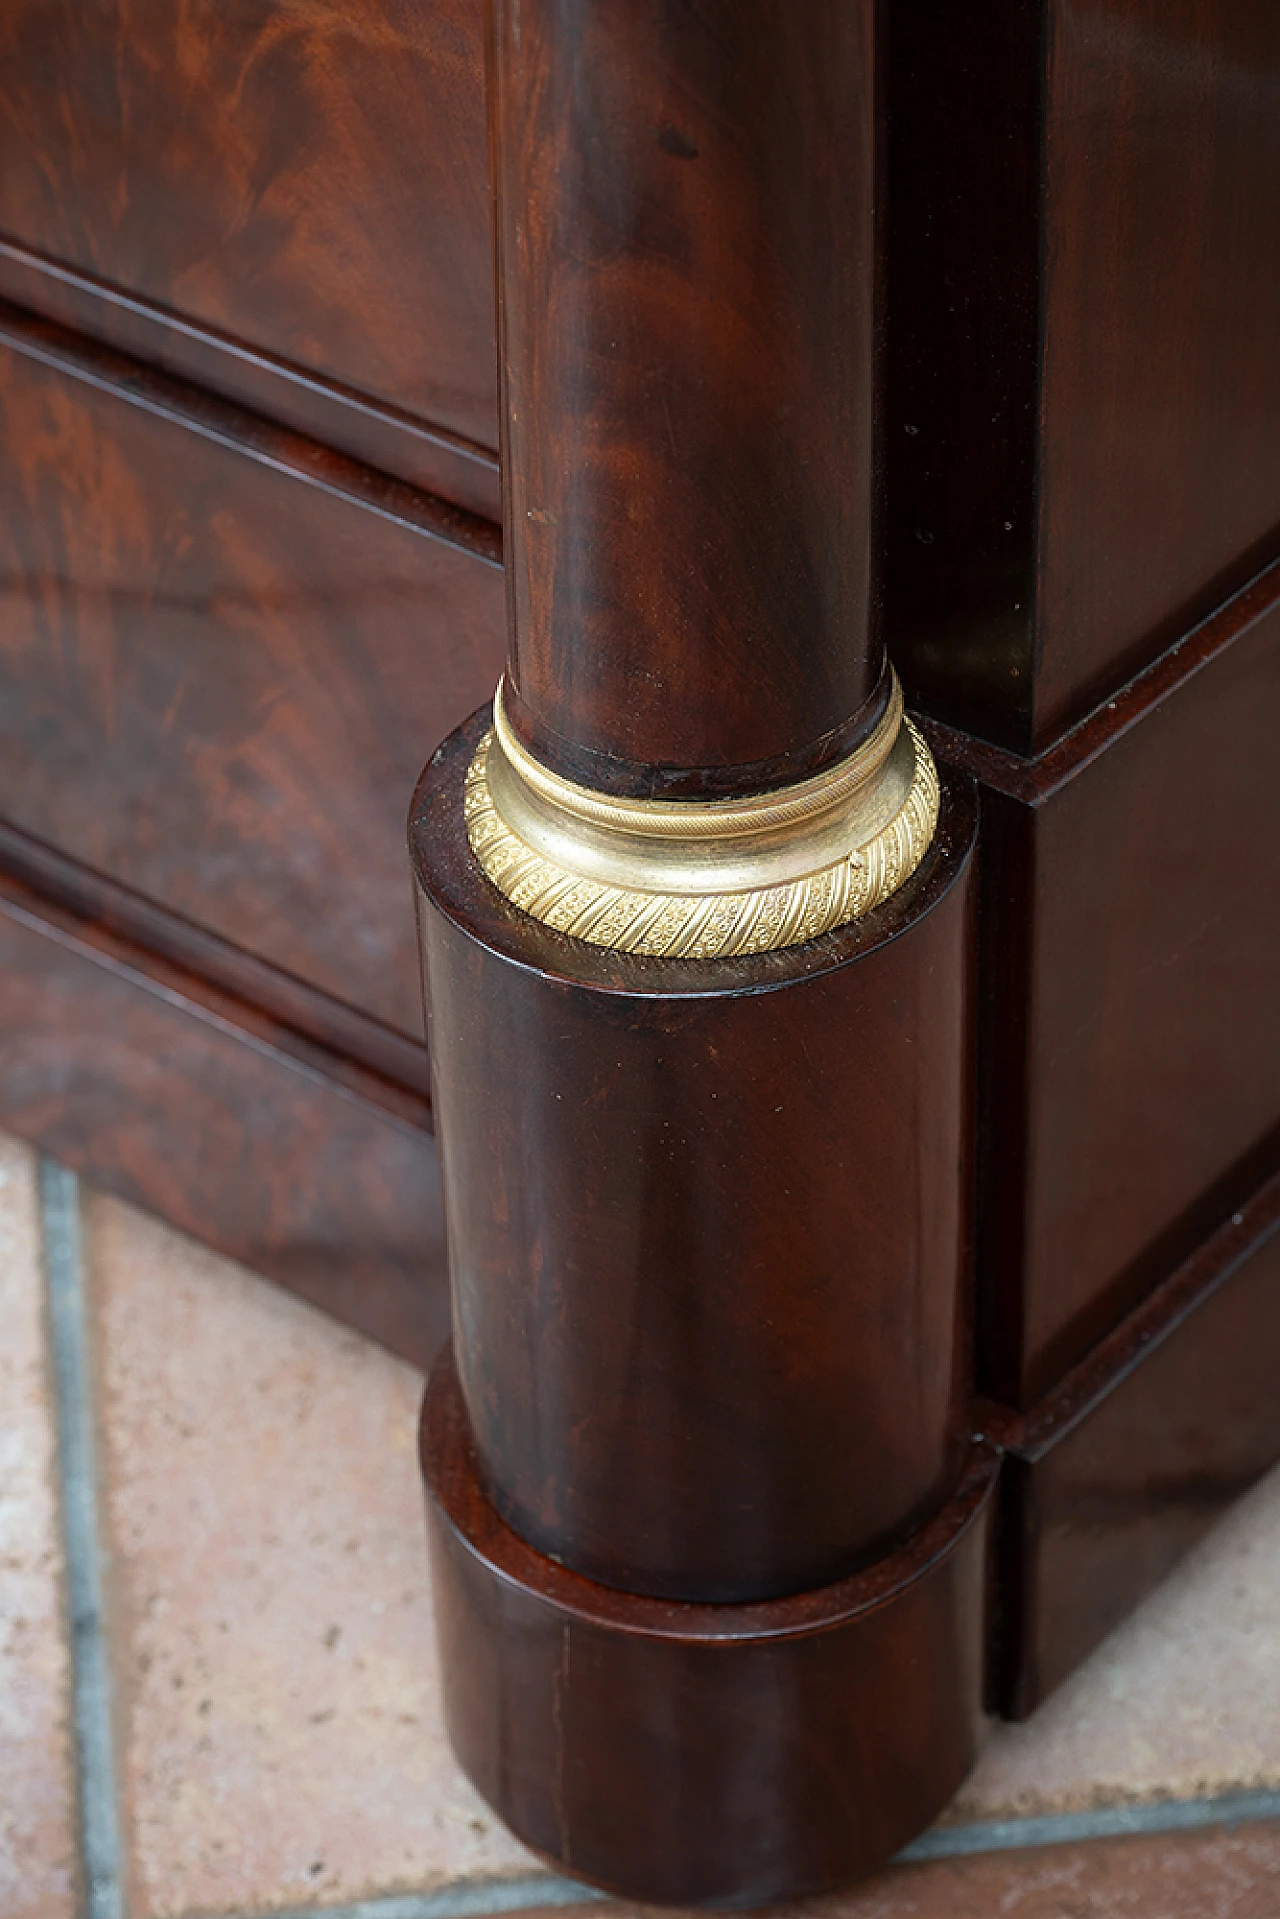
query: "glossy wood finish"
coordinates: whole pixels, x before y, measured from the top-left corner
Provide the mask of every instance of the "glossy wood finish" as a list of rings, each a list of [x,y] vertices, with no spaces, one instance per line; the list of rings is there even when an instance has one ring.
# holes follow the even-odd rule
[[[0,297],[144,361],[149,366],[184,378],[371,467],[495,522],[500,511],[497,453],[440,426],[424,424],[411,414],[241,342],[10,241],[0,240]]]
[[[1042,482],[1039,500],[1043,669],[1038,679],[1034,731],[1043,741],[1214,604],[1253,564],[1259,541],[1280,545],[1280,361],[1273,318],[1280,300],[1280,251],[1275,244],[1275,213],[1280,200],[1280,16],[1264,0],[1060,0],[1050,13],[1046,120],[1047,190]]]
[[[875,914],[805,945],[731,960],[641,959],[569,939],[513,908],[484,877],[467,843],[463,781],[491,715],[482,709],[435,752],[410,817],[449,1238],[454,1355],[427,1397],[424,1452],[450,1737],[471,1778],[518,1835],[562,1866],[633,1899],[739,1906],[831,1887],[880,1863],[941,1808],[971,1761],[980,1691],[983,1534],[973,1523],[991,1467],[971,1479],[969,1333],[974,792],[963,776],[947,784],[937,839],[914,876]],[[874,4],[616,7],[495,0],[491,57],[509,621],[508,714],[542,759],[601,790],[657,796],[743,792],[811,771],[850,747],[879,712],[887,684],[871,589],[876,352],[877,10]]]
[[[986,1464],[966,1477],[968,1213],[979,1233],[985,1426],[1007,1444],[999,1569],[1003,1706],[1025,1711],[1275,1454],[1276,1243],[1259,1184],[1280,1160],[1273,756],[1280,675],[1275,580],[1258,583],[1190,639],[1182,632],[1270,555],[1276,532],[1277,21],[1265,0],[1044,0],[1044,5],[594,5],[501,3],[494,89],[518,721],[562,768],[632,792],[713,791],[789,778],[847,747],[874,715],[885,625],[915,697],[995,746],[936,728],[937,745],[982,782],[982,1113],[972,1121],[964,782],[933,865],[878,919],[827,944],[697,978],[591,954],[518,921],[467,866],[456,816],[416,845],[430,888],[470,903],[428,916],[464,1388],[429,1455],[451,1730],[474,1779],[531,1844],[635,1898],[758,1900],[845,1882],[930,1819],[968,1764],[977,1697]],[[443,1330],[443,1236],[399,848],[404,795],[425,751],[492,690],[502,655],[479,0],[14,1],[0,32],[0,334],[6,414],[0,502],[0,1080],[5,1124],[423,1363]]]
[[[269,0],[49,0],[9,0],[0,29],[0,226],[5,237],[221,335],[491,449],[496,445],[492,269],[487,213],[481,7],[473,0],[303,0],[284,8]],[[124,314],[99,310],[104,335],[118,345],[136,346]]]
[[[1275,884],[1280,815],[1272,769],[1280,715],[1280,569],[1274,569],[1031,767],[935,729],[935,748],[983,780],[984,1171],[979,1262],[985,1289],[980,1350],[984,1384],[995,1396],[1022,1407],[1037,1399],[1280,1163],[1280,891]]]
[[[447,1721],[456,1750],[478,1787],[526,1844],[628,1899],[682,1905],[745,1906],[843,1885],[881,1862],[941,1810],[974,1760],[980,1707],[986,1517],[995,1458],[976,1446],[952,1498],[897,1554],[853,1579],[798,1598],[751,1606],[677,1605],[599,1587],[537,1553],[505,1525],[487,1501],[459,1388],[447,1359],[433,1377],[424,1416],[423,1447]]]
[[[951,794],[937,841],[917,875],[877,914],[805,947],[729,961],[657,961],[606,952],[555,933],[507,906],[475,866],[462,829],[462,780],[488,714],[469,722],[434,758],[415,799],[410,836],[424,897],[423,936],[434,1087],[443,1146],[458,1368],[487,1484],[503,1517],[538,1549],[607,1584],[681,1599],[750,1600],[827,1583],[882,1552],[946,1496],[968,1438],[966,1137],[971,1105],[968,862],[975,821],[966,783]]]
[[[501,662],[501,583],[482,524],[132,363],[11,315],[0,324],[7,347],[0,362],[5,457],[0,469],[0,552],[8,588],[0,638],[0,815],[25,834],[199,928],[415,1041],[422,1035],[410,891],[403,868],[403,806],[421,763],[422,745],[490,693]]]
[[[37,895],[54,909],[103,928],[220,991],[247,1003],[303,1039],[314,1040],[340,1060],[362,1066],[429,1105],[430,1077],[425,1042],[373,1018],[357,1006],[335,999],[256,956],[0,821],[0,872]]]
[[[529,746],[560,770],[600,788],[631,793],[734,792],[795,778],[851,748],[878,716],[883,659],[871,588],[876,289],[875,0],[814,0],[801,11],[778,0],[663,1],[641,9],[569,0],[497,5],[491,93],[507,495],[505,517],[512,627],[508,711]]]
[[[1043,6],[1004,0],[963,8],[946,0],[909,0],[888,10],[888,307],[886,329],[885,461],[890,508],[886,516],[885,621],[896,663],[913,704],[985,737],[1021,747],[1029,742],[1036,522],[1040,138],[1039,115]]]
[[[1020,1421],[986,1409],[987,1432],[1010,1449],[1002,1476],[999,1559],[999,1687],[1003,1711],[1022,1718],[1106,1636],[1207,1530],[1217,1516],[1280,1458],[1280,1178],[1273,1178],[1074,1371]]]
[[[159,959],[94,922],[58,909],[7,879],[0,882],[0,1064],[4,1125],[85,1175],[261,1272],[419,1366],[428,1366],[447,1327],[448,1299],[438,1167],[424,1102],[266,1017],[258,1009]]]
[[[1003,0],[976,13],[926,0],[892,11],[888,433],[890,495],[889,641],[910,692],[937,716],[1022,753],[1042,748],[1275,554],[1280,537],[1279,358],[1273,349],[1280,266],[1273,230],[1280,193],[1280,17],[1266,0],[1047,0],[1042,10]]]

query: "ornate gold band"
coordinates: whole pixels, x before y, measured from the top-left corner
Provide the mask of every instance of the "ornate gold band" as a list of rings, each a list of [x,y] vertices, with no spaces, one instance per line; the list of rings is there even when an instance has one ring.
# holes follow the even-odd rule
[[[926,744],[904,713],[896,675],[889,706],[875,731],[851,756],[807,781],[777,791],[724,801],[626,800],[593,791],[559,777],[528,754],[506,724],[500,683],[494,702],[494,728],[483,738],[468,769],[464,809],[470,846],[484,873],[512,903],[542,923],[600,946],[655,956],[707,958],[764,951],[806,941],[864,914],[892,894],[916,869],[934,834],[940,805],[937,775]]]

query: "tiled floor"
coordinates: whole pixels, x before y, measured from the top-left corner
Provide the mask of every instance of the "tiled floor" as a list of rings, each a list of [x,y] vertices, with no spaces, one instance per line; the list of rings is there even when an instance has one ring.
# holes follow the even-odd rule
[[[83,1336],[64,1307],[52,1349],[45,1343],[37,1183],[26,1150],[0,1141],[0,1919],[178,1919],[329,1908],[347,1919],[441,1919],[561,1906],[585,1896],[549,1874],[500,1828],[452,1765],[440,1726],[414,1442],[420,1378],[311,1310],[116,1201],[84,1195],[82,1259],[74,1259],[74,1183],[45,1182],[56,1280],[82,1292]],[[1258,1489],[1165,1589],[1025,1728],[997,1728],[980,1767],[919,1859],[820,1909],[832,1919],[1120,1919],[1276,1919],[1280,1912],[1280,1475]],[[95,1420],[73,1404],[77,1340],[96,1373]],[[81,1625],[73,1698],[65,1619],[68,1566]],[[78,1809],[71,1781],[72,1723],[87,1754]],[[58,1501],[52,1464],[59,1404],[65,1485]],[[91,1889],[77,1860],[86,1829],[98,1873]],[[92,1579],[104,1584],[103,1635],[94,1635]],[[94,1682],[94,1645],[106,1651],[110,1688]],[[93,1465],[76,1451],[97,1446],[96,1542]],[[110,1709],[114,1742],[93,1745]]]
[[[67,1641],[62,1618],[62,1569],[55,1484],[55,1437],[46,1365],[34,1166],[26,1151],[0,1139],[0,1913],[7,1919],[49,1919],[73,1909],[76,1852]]]

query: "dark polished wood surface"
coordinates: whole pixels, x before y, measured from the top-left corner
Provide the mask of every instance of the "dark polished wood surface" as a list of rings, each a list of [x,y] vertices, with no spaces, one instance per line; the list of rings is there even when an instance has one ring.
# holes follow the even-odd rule
[[[286,8],[259,0],[10,0],[0,33],[0,234],[215,331],[492,449],[496,445],[494,328],[486,172],[481,6],[474,0],[303,0]]]
[[[800,1597],[747,1606],[672,1604],[598,1586],[541,1555],[504,1524],[487,1500],[459,1388],[446,1355],[429,1389],[422,1434],[447,1725],[457,1753],[478,1788],[528,1846],[628,1899],[667,1904],[741,1907],[841,1886],[878,1865],[942,1810],[975,1758],[981,1699],[987,1508],[995,1473],[994,1454],[974,1446],[951,1500],[895,1554],[854,1578]]]
[[[941,715],[1016,747],[1043,743],[1241,580],[1277,537],[1280,471],[1266,424],[1278,401],[1267,317],[1277,301],[1270,223],[1280,177],[1277,28],[1268,0],[1235,7],[1056,0],[1044,18],[1004,0],[977,18],[935,3],[893,12],[890,290],[890,609],[896,648],[913,689]],[[0,290],[484,513],[496,510],[489,246],[484,204],[480,6],[460,0],[415,15],[361,4],[299,10],[288,35],[275,34],[268,0],[171,17],[153,4],[122,19],[118,4],[72,7],[23,5],[7,42],[11,136],[0,176]],[[196,129],[222,102],[235,137],[196,141]],[[1043,330],[1036,284],[1042,252],[1047,265]],[[65,89],[46,86],[51,46]],[[198,85],[172,86],[177,59]],[[1205,184],[1188,198],[1186,166]]]
[[[1267,0],[1044,0],[1044,5],[615,5],[522,0],[496,94],[518,724],[562,770],[634,792],[770,784],[843,751],[875,715],[885,634],[914,699],[935,713],[938,751],[981,782],[980,1114],[970,1117],[962,878],[928,872],[826,963],[811,948],[751,963],[717,996],[528,930],[469,874],[485,909],[436,931],[463,1368],[482,1459],[440,1468],[434,1517],[452,1733],[474,1778],[531,1845],[637,1898],[768,1898],[847,1880],[931,1818],[971,1755],[985,1546],[966,1446],[968,1217],[977,1219],[983,1421],[1006,1455],[997,1586],[1003,1707],[1026,1711],[1277,1453],[1274,1173],[1280,1161],[1280,965],[1273,749],[1280,712],[1278,579],[1247,582],[1278,548],[1280,16]],[[423,1364],[444,1330],[443,1229],[400,848],[404,797],[434,741],[493,691],[503,647],[480,0],[13,1],[0,29],[0,1084],[3,1124]],[[798,1582],[851,1572],[844,1614]],[[457,831],[417,850],[461,874]],[[593,1587],[538,1544],[616,1583]],[[637,1598],[627,1581],[708,1601]]]
[[[891,650],[910,697],[926,711],[1002,743],[1023,747],[1028,741],[1035,568],[1039,285],[1040,76],[1044,8],[1008,0],[961,8],[947,0],[911,0],[888,9],[888,274],[884,432],[886,487],[885,623]]]
[[[0,551],[7,591],[0,643],[0,814],[25,833],[301,981],[415,1039],[422,1033],[409,882],[402,863],[404,801],[421,765],[422,747],[490,693],[501,662],[501,575],[465,544],[471,534],[406,490],[367,474],[367,499],[346,486],[350,464],[212,401],[183,416],[184,391],[108,354],[70,363],[59,331],[10,325],[0,373],[6,456],[0,468]]]
[[[423,1368],[429,1365],[448,1326],[448,1296],[438,1165],[425,1103],[171,964],[5,880],[0,880],[0,1071],[5,1126],[86,1176],[243,1262]]]
[[[972,1097],[968,861],[975,820],[967,781],[949,795],[939,835],[918,874],[875,914],[819,941],[777,953],[713,962],[652,960],[603,951],[544,928],[506,904],[475,866],[462,827],[462,777],[488,717],[478,715],[434,756],[415,801],[410,832],[424,897],[423,936],[436,1105],[442,1132],[458,1367],[488,1485],[504,1517],[533,1545],[606,1584],[686,1599],[745,1600],[828,1582],[882,1551],[946,1495],[969,1437],[967,1156]]]
[[[1022,1718],[1116,1627],[1229,1506],[1280,1458],[1280,1180],[1277,1176],[1261,1189],[1134,1313],[1021,1420],[985,1408],[987,1433],[1010,1448],[1002,1479],[999,1550],[997,1687],[1002,1711]]]
[[[512,628],[509,713],[531,747],[560,770],[603,789],[630,792],[732,792],[795,778],[852,747],[878,714],[883,656],[871,591],[875,343],[876,65],[873,0],[815,0],[800,11],[780,0],[716,0],[693,9],[675,0],[640,9],[569,0],[498,6],[491,105],[508,492],[505,518]]]
[[[1276,219],[1280,201],[1280,11],[1266,0],[1059,0],[1051,7],[1045,145],[1048,167],[1038,650],[1034,737],[1041,744],[1182,631],[1255,565],[1259,542],[1280,546],[1280,356],[1275,349],[1280,280]]]
[[[887,423],[890,498],[889,643],[910,691],[937,716],[1023,753],[1041,748],[1200,618],[1280,547],[1280,356],[1274,351],[1280,256],[1273,234],[1280,197],[1280,15],[1270,0],[1048,0],[1043,12],[1008,0],[974,11],[928,0],[892,11],[889,380]]]
[[[387,1025],[348,1001],[338,1000],[183,917],[0,821],[0,871],[58,910],[96,925],[253,1007],[302,1038],[316,1041],[337,1059],[364,1067],[429,1104],[430,1076],[425,1041]]]
[[[1280,898],[1273,754],[1280,717],[1280,568],[1274,569],[1033,766],[934,730],[936,748],[983,779],[984,1166],[979,1264],[984,1286],[980,1363],[986,1389],[1016,1405],[1037,1399],[1280,1163]]]
[[[259,413],[227,402],[185,379],[161,372],[135,357],[97,343],[67,327],[7,301],[0,301],[0,339],[6,348],[38,364],[59,370],[71,379],[109,394],[257,463],[288,474],[308,486],[433,537],[496,568],[502,561],[500,529],[482,516],[383,473],[324,444],[279,426]]]
[[[565,937],[506,902],[469,848],[463,784],[492,716],[483,708],[434,752],[410,812],[453,1299],[452,1357],[427,1398],[425,1451],[449,1732],[471,1778],[518,1834],[561,1866],[631,1898],[739,1906],[831,1887],[879,1864],[942,1807],[972,1760],[981,1681],[984,1538],[973,1524],[991,1466],[972,1467],[973,789],[963,775],[946,782],[937,836],[914,875],[867,918],[804,944],[727,960],[640,958]],[[543,760],[599,789],[648,796],[742,794],[814,771],[866,736],[889,688],[874,598],[879,134],[876,4],[593,7],[580,0],[496,0],[490,54],[512,723]]]
[[[500,514],[497,452],[364,394],[169,310],[8,240],[0,239],[0,298],[186,380],[387,474],[494,522]]]

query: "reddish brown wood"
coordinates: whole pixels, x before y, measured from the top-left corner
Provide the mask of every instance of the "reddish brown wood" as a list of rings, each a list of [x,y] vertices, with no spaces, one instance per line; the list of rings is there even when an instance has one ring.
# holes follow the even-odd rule
[[[146,362],[150,366],[200,384],[205,390],[245,406],[286,427],[492,521],[500,515],[497,453],[444,428],[425,424],[404,411],[234,339],[10,241],[0,240],[0,297]]]
[[[1280,710],[1280,569],[1274,569],[1033,766],[935,729],[935,746],[984,780],[984,1163],[980,1267],[986,1292],[980,1358],[986,1389],[1016,1405],[1038,1398],[1280,1164],[1280,893],[1272,883],[1280,818],[1271,766]]]
[[[841,1576],[900,1538],[953,1484],[968,1437],[966,1137],[970,1114],[967,862],[974,824],[969,795],[958,790],[925,866],[879,913],[807,947],[731,961],[658,962],[605,952],[559,935],[505,906],[471,858],[461,823],[461,780],[485,722],[473,720],[434,757],[415,802],[410,832],[425,898],[423,933],[435,1090],[443,1132],[458,1367],[488,1485],[503,1517],[537,1548],[608,1584],[685,1599],[738,1600],[794,1591]]]
[[[889,433],[889,640],[909,688],[938,716],[1023,753],[1042,748],[1275,554],[1280,513],[1280,459],[1273,430],[1280,394],[1272,317],[1280,300],[1280,256],[1273,233],[1280,188],[1280,18],[1267,0],[1050,0],[1040,9],[1005,0],[976,12],[931,0],[892,12]]]
[[[1035,737],[1041,743],[1206,611],[1254,565],[1259,541],[1274,555],[1280,536],[1280,451],[1274,429],[1280,402],[1280,364],[1272,319],[1280,299],[1280,251],[1275,244],[1275,211],[1280,199],[1280,14],[1264,0],[1061,0],[1050,11],[1045,137],[1047,177],[1042,479],[1039,498],[1041,566]]]
[[[4,1125],[108,1189],[174,1222],[422,1367],[428,1366],[447,1327],[448,1301],[437,1160],[423,1101],[388,1083],[90,921],[59,910],[7,879],[0,882],[0,1064]]]
[[[262,1011],[269,1019],[320,1045],[341,1059],[363,1067],[429,1103],[430,1075],[425,1043],[378,1021],[357,1007],[329,995],[92,870],[0,821],[0,871],[56,909],[112,932],[155,957]]]
[[[994,1478],[993,1455],[975,1446],[954,1495],[899,1552],[856,1577],[801,1597],[754,1605],[679,1605],[596,1586],[531,1549],[487,1501],[460,1391],[447,1358],[434,1375],[424,1414],[423,1451],[449,1731],[464,1766],[526,1844],[629,1899],[684,1905],[743,1906],[846,1884],[882,1861],[948,1801],[975,1757],[982,1683],[981,1652],[987,1502]]]
[[[258,414],[225,402],[187,381],[158,371],[133,357],[99,345],[55,321],[50,321],[6,301],[0,301],[0,339],[8,350],[118,398],[263,465],[283,471],[307,485],[437,539],[494,567],[501,563],[501,533],[491,522],[445,500],[402,483],[322,444],[280,427]]]
[[[11,592],[0,634],[0,813],[24,833],[259,960],[417,1041],[422,1035],[410,892],[403,869],[403,803],[420,766],[422,744],[491,692],[501,661],[501,578],[470,543],[473,523],[281,431],[97,349],[77,349],[61,330],[9,323],[0,376],[6,458],[0,468],[0,552]]]
[[[1278,1176],[1261,1189],[1111,1335],[1021,1419],[987,1407],[984,1419],[989,1435],[1010,1449],[1001,1482],[998,1687],[1004,1712],[1022,1718],[1109,1633],[1207,1530],[1222,1511],[1280,1458],[1280,1400],[1274,1387],[1280,1352],[1280,1181]]]
[[[876,77],[873,0],[815,0],[800,14],[783,0],[599,7],[588,0],[529,0],[497,8],[491,105],[508,495],[505,510],[512,625],[508,712],[541,758],[598,787],[625,792],[731,792],[793,779],[850,749],[877,717],[886,691],[871,589],[875,323]]]
[[[284,10],[272,0],[199,0],[178,8],[162,0],[14,0],[5,10],[0,78],[0,230],[10,239],[223,335],[490,448],[495,446],[495,363],[482,78],[482,11],[474,0],[308,0]],[[126,317],[99,310],[104,330]]]
[[[453,1293],[453,1361],[428,1402],[426,1455],[450,1733],[469,1773],[519,1835],[569,1869],[633,1898],[737,1905],[827,1887],[880,1862],[937,1811],[969,1765],[980,1686],[981,1535],[956,1526],[971,1512],[968,1336],[973,792],[964,777],[947,784],[937,838],[911,880],[865,921],[780,952],[711,961],[639,959],[562,936],[510,905],[482,874],[466,840],[463,780],[491,716],[483,709],[436,750],[411,812]],[[497,0],[491,60],[509,611],[508,712],[544,761],[605,791],[710,797],[806,775],[852,745],[881,711],[888,687],[872,602],[877,136],[876,6],[661,5],[645,10]]]
[[[1248,1196],[1280,1158],[1275,866],[1276,578],[1255,585],[1199,634],[1180,636],[1274,550],[1279,26],[1266,0],[1047,0],[1039,6],[524,3],[494,103],[508,387],[517,722],[562,769],[627,791],[718,790],[791,778],[849,746],[876,713],[882,619],[915,695],[996,745],[934,735],[983,781],[983,1377],[1011,1401],[987,1422],[1015,1446],[1003,1506],[1005,1705],[1021,1711],[1077,1659],[1280,1446],[1273,1417],[1275,1245]],[[493,341],[476,0],[231,1],[16,0],[0,29],[0,283],[3,362],[0,864],[45,897],[6,884],[0,919],[0,1083],[6,1124],[422,1362],[440,1331],[442,1242],[398,845],[403,796],[427,746],[490,692],[499,669]],[[530,1538],[509,1532],[469,1466],[456,1528],[436,1513],[451,1724],[472,1774],[533,1845],[638,1897],[772,1897],[845,1879],[930,1817],[971,1752],[980,1525],[940,1561],[965,1439],[956,1278],[973,1138],[964,1129],[959,834],[873,925],[692,987],[531,934],[470,875],[474,911],[434,923],[464,1373],[488,1491]],[[718,1605],[612,1593],[537,1555],[538,1543],[601,1575]],[[456,822],[417,852],[433,886],[465,864]],[[848,1572],[862,1598],[835,1623],[804,1583]],[[775,1626],[725,1631],[749,1591]],[[877,327],[888,342],[887,406],[877,420]],[[887,275],[871,272],[888,185]],[[703,1635],[652,1623],[697,1612]]]

